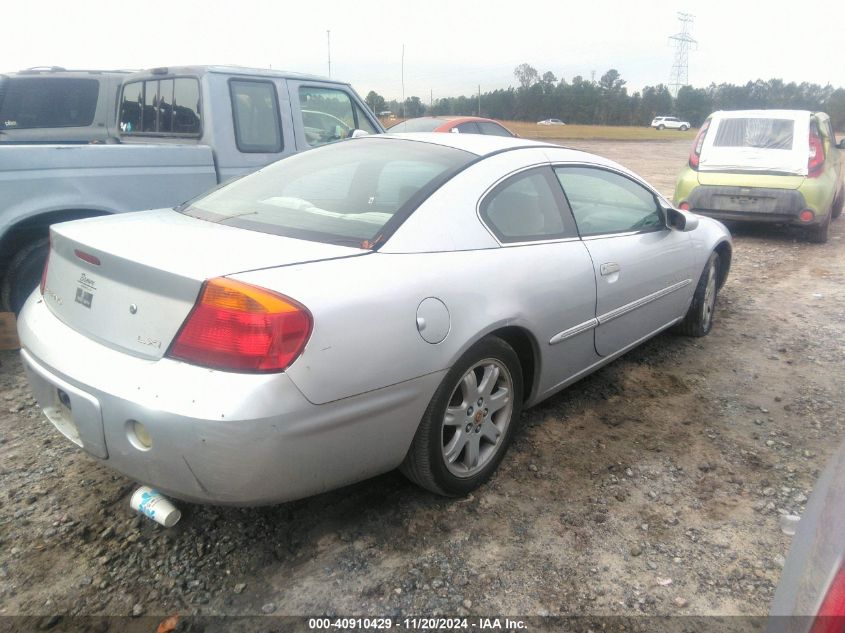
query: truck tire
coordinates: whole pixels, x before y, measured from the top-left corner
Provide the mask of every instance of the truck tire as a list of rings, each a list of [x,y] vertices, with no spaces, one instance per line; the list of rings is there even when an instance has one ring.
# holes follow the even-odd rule
[[[0,302],[4,310],[13,311],[17,316],[28,297],[39,284],[42,272],[49,248],[49,238],[41,238],[25,245],[15,253],[8,266],[0,288]]]

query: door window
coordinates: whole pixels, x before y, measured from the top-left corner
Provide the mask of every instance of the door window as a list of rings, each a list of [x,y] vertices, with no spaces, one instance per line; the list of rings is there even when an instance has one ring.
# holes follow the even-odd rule
[[[275,87],[272,82],[253,80],[230,80],[230,86],[236,143],[239,150],[246,153],[277,153],[282,151],[282,139],[280,127],[279,110]]]
[[[482,134],[509,137],[513,136],[506,128],[496,123],[488,121],[478,121],[477,124]]]
[[[560,211],[560,204],[553,187],[555,186],[550,173],[547,169],[534,169],[514,176],[495,188],[482,202],[480,212],[483,220],[501,242],[506,243],[545,240],[575,236],[574,227],[567,226]]]
[[[477,126],[475,122],[470,121],[461,124],[452,129],[453,132],[476,134],[481,133]]]
[[[354,129],[360,129],[369,133],[376,133],[377,131],[358,105],[354,103],[350,95],[342,90],[302,85],[299,89],[299,99],[306,139],[309,145],[316,146],[350,137]]]
[[[654,194],[643,186],[622,175],[599,168],[585,167],[557,167],[555,172],[571,208],[581,236],[586,236],[638,231],[658,230],[665,228],[665,223]]]

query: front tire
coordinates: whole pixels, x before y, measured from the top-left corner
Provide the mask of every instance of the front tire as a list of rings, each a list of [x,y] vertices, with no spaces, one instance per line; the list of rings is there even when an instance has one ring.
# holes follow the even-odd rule
[[[682,132],[689,129],[688,126],[684,125],[683,125],[679,128]]]
[[[659,124],[657,128],[660,132],[661,131],[665,129],[665,126],[663,124]]]
[[[18,314],[32,291],[39,285],[42,272],[49,249],[49,238],[42,238],[25,245],[11,258],[0,288],[0,301],[2,308]]]
[[[685,336],[700,337],[706,336],[712,330],[713,318],[718,291],[719,259],[718,253],[713,252],[708,259],[698,283],[688,312],[684,319],[677,327],[677,331]]]
[[[440,384],[423,416],[411,446],[400,469],[408,478],[427,490],[446,496],[462,496],[480,486],[492,475],[506,452],[522,408],[523,378],[519,359],[511,346],[498,337],[488,337],[470,348],[455,364]]]

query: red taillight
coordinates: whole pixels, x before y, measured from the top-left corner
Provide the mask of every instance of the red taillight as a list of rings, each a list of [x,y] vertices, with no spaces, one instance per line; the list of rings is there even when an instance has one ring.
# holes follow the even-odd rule
[[[52,252],[52,236],[50,236],[48,243],[48,250],[44,265],[42,271],[40,283],[40,293],[43,297],[45,291],[49,265],[51,250]]]
[[[841,633],[845,628],[845,567],[841,567],[830,585],[820,606],[810,633]]]
[[[688,202],[684,201],[679,205],[679,209],[686,211],[690,210],[690,206]]]
[[[818,130],[813,124],[810,130],[809,143],[808,176],[812,178],[820,176],[825,158],[824,153],[824,149],[822,140]]]
[[[811,222],[816,217],[813,211],[808,209],[804,209],[799,215],[799,219],[803,222]]]
[[[690,154],[689,161],[690,167],[697,170],[699,166],[701,152],[706,134],[710,124],[710,119],[707,119],[702,125],[694,141],[692,150]]]
[[[184,323],[167,353],[169,357],[211,368],[233,371],[252,372],[271,372],[284,370],[300,355],[311,333],[313,322],[310,312],[298,302],[277,293],[245,283],[223,278],[208,280],[202,288],[199,299]]]

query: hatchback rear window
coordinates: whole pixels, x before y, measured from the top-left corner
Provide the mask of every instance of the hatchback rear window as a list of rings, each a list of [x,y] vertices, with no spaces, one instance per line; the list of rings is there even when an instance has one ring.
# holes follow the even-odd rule
[[[288,237],[367,248],[378,242],[380,236],[393,230],[433,191],[477,156],[471,153],[443,146],[404,140],[371,138],[351,140],[328,145],[286,158],[196,200],[181,212],[207,221]]]
[[[97,104],[100,83],[95,79],[55,78],[8,78],[3,81],[3,86],[0,92],[0,129],[20,129],[74,127],[86,127],[92,124]]]
[[[794,121],[790,119],[746,118],[729,118],[720,120],[713,146],[718,147],[742,147],[791,150],[793,143]]]

